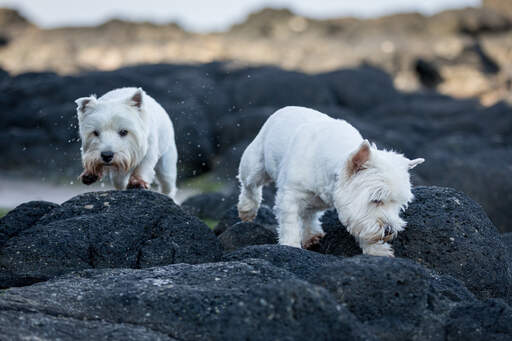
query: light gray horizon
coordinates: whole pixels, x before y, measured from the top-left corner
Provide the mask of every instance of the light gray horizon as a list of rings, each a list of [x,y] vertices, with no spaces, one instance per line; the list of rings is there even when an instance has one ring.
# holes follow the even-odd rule
[[[96,25],[113,18],[160,23],[176,22],[188,30],[199,32],[220,31],[228,29],[232,25],[242,21],[251,13],[266,7],[279,8],[288,8],[299,15],[322,19],[348,16],[361,17],[374,17],[396,13],[416,11],[428,15],[447,9],[481,5],[481,0],[337,0],[245,0],[241,1],[225,0],[210,1],[206,0],[171,1],[161,0],[109,0],[68,1],[60,0],[0,0],[0,7],[8,7],[17,9],[30,20],[39,26],[45,28],[51,28],[65,26],[83,26]]]

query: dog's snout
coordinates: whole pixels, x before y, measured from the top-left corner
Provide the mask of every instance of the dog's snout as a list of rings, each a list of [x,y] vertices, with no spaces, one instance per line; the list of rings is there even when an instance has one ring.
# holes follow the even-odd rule
[[[115,154],[111,151],[104,151],[102,152],[101,153],[101,157],[104,162],[108,163],[113,159],[114,155]]]

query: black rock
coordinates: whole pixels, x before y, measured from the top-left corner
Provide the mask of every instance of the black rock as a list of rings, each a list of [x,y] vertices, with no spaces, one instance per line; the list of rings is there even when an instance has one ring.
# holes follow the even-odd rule
[[[415,198],[403,216],[407,224],[406,230],[398,234],[398,238],[393,243],[396,256],[412,259],[441,274],[450,275],[464,282],[467,288],[480,298],[503,298],[507,300],[512,298],[512,270],[508,262],[505,247],[497,230],[480,206],[465,195],[450,188],[432,187],[416,187],[413,191]]]
[[[77,196],[64,203],[59,207],[54,207],[40,219],[33,219],[28,227],[26,221],[20,220],[20,232],[11,234],[0,248],[0,269],[1,287],[26,285],[75,270],[94,268],[140,268],[177,263],[188,263],[192,264],[217,261],[221,254],[221,247],[214,235],[208,227],[196,218],[184,213],[169,197],[150,191],[131,190],[125,191],[95,192]],[[10,217],[6,216],[1,222],[8,221],[18,213],[16,209]],[[15,221],[11,221],[9,226],[17,226]]]
[[[60,206],[53,203],[42,201],[34,201],[22,204],[10,211],[7,215],[0,219],[0,249],[8,239],[18,234],[34,225],[39,219],[52,210]]]
[[[339,256],[350,257],[361,254],[362,252],[354,238],[347,232],[346,227],[342,225],[335,210],[327,210],[320,219],[325,235],[318,244],[312,246],[310,249],[317,252]]]
[[[512,297],[512,271],[504,244],[496,228],[479,205],[465,195],[450,188],[432,187],[415,187],[413,191],[415,198],[403,215],[407,225],[405,229],[392,244],[395,250],[395,257],[409,258],[441,274],[450,275],[462,281],[478,298],[502,298],[509,301]],[[328,254],[351,256],[362,253],[354,239],[339,222],[335,211],[329,211],[321,218],[326,235],[312,250]]]
[[[335,296],[339,303],[346,307],[360,320],[365,324],[366,328],[376,334],[380,340],[443,339],[444,333],[443,329],[444,321],[452,309],[461,302],[472,302],[476,300],[462,283],[448,276],[440,276],[407,259],[367,256],[357,256],[326,264],[316,268],[315,273],[310,277],[309,281],[327,289]]]
[[[340,261],[341,257],[326,255],[302,249],[283,245],[257,245],[253,246],[249,246],[224,254],[222,259],[226,261],[242,261],[253,258],[262,259],[271,263],[275,266],[282,268],[294,274],[301,279],[308,281],[317,275],[317,268],[327,264]]]
[[[184,201],[181,206],[186,212],[202,219],[207,219],[220,220],[228,209],[236,203],[238,198],[235,194],[228,195],[216,192],[212,192],[210,193],[204,193],[193,196]]]
[[[236,206],[232,206],[227,210],[225,211],[218,224],[214,229],[215,235],[220,235],[230,227],[241,221],[238,215],[238,211]],[[270,230],[274,230],[275,231],[278,224],[274,214],[271,208],[265,205],[261,205],[259,209],[256,218],[252,221],[257,224],[265,227]]]
[[[371,340],[375,339],[347,309],[337,304],[332,295],[322,288],[297,279],[293,274],[272,266],[263,260],[248,260],[244,262],[232,262],[194,265],[180,264],[139,270],[127,269],[87,270],[66,275],[54,280],[25,287],[4,290],[0,296],[0,313],[20,312],[20,317],[28,320],[32,326],[28,331],[21,322],[9,326],[11,334],[24,333],[36,339],[48,333],[46,325],[35,325],[42,315],[49,318],[61,317],[85,321],[82,325],[75,323],[72,328],[63,327],[71,339],[79,338],[84,334],[83,328],[95,329],[89,322],[96,323],[100,321],[110,327],[125,325],[182,340],[266,340],[274,339],[293,340]],[[99,335],[103,340],[108,337]]]
[[[108,322],[94,319],[88,320],[78,317],[68,317],[61,315],[54,315],[50,312],[13,311],[0,309],[0,325],[2,330],[2,334],[1,338],[5,340],[28,340],[32,339],[53,340],[123,340],[136,341],[140,340],[147,341],[170,341],[177,340],[162,333],[155,331],[149,328],[126,323]]]
[[[445,329],[445,339],[449,341],[464,340],[470,341],[485,340],[512,340],[512,334],[512,308],[500,299],[490,299],[482,302],[476,301],[462,304],[453,310],[449,316]]]
[[[217,237],[225,251],[231,251],[251,245],[276,244],[278,241],[277,233],[275,228],[265,226],[250,222],[240,222],[231,226],[225,231]]]

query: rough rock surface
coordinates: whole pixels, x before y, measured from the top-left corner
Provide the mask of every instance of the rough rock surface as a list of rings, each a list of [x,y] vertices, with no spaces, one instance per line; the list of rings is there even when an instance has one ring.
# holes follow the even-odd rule
[[[502,298],[509,301],[512,297],[512,269],[508,260],[507,250],[497,230],[481,207],[467,196],[450,188],[420,186],[413,189],[415,199],[402,216],[407,223],[406,230],[398,234],[398,238],[392,243],[396,257],[409,258],[442,274],[450,275],[460,280],[479,298]],[[345,228],[338,220],[335,211],[328,211],[322,219],[323,225],[326,235],[313,250],[324,253],[345,256],[352,256],[362,253],[353,237],[347,233]]]
[[[242,221],[240,219],[238,216],[238,211],[236,205],[226,210],[217,225],[214,229],[215,235],[220,235],[230,227]],[[259,209],[256,218],[252,221],[257,224],[265,227],[270,230],[274,230],[275,231],[278,224],[274,214],[271,208],[265,205],[261,205]]]
[[[343,258],[331,255],[326,255],[306,250],[288,246],[280,245],[256,245],[249,246],[230,252],[224,254],[222,259],[225,261],[242,261],[253,258],[265,260],[278,267],[286,270],[294,274],[300,278],[309,281],[317,275],[317,268],[329,263],[338,262]]]
[[[467,196],[450,188],[430,187],[418,187],[414,189],[415,200],[410,204],[403,217],[407,222],[406,232],[399,234],[393,245],[396,257],[403,257],[412,259],[442,274],[450,275],[464,282],[467,287],[477,296],[481,298],[503,298],[509,301],[512,297],[512,270],[508,262],[505,247],[497,230],[481,207]]]
[[[91,329],[97,328],[94,324],[103,323],[110,329],[126,325],[139,328],[138,332],[150,338],[149,332],[164,335],[181,340],[231,340],[236,339],[259,340],[279,339],[310,340],[338,339],[342,335],[344,340],[370,340],[374,339],[347,309],[337,304],[331,295],[323,288],[311,285],[295,277],[290,273],[260,260],[248,260],[244,262],[238,262],[192,265],[181,264],[138,270],[127,269],[117,270],[90,270],[73,273],[57,279],[23,288],[14,288],[3,291],[0,297],[0,311],[4,314],[14,311],[23,311],[21,318],[28,319],[31,324],[42,315],[49,319],[57,319],[60,324],[67,319],[80,320]],[[40,337],[47,332],[44,326],[27,331],[22,324],[17,323],[13,325],[6,325],[11,334],[22,333]],[[81,329],[68,330],[70,338],[80,338]]]
[[[240,222],[231,226],[218,236],[218,239],[225,251],[230,251],[251,245],[274,244],[278,243],[278,237],[275,228],[269,228],[265,226],[250,222]]]
[[[202,219],[208,218],[206,219],[220,220],[226,211],[236,203],[237,197],[234,195],[226,195],[222,193],[214,192],[206,193],[193,196],[184,201],[181,205],[182,209],[183,209],[190,214],[198,217]]]
[[[12,220],[28,207],[41,207],[41,203],[32,203],[19,207],[1,220],[0,226],[7,226],[7,239],[0,247],[0,269],[1,287],[25,285],[76,270],[94,268],[140,268],[177,263],[188,263],[192,264],[215,261],[219,259],[221,251],[220,244],[208,227],[196,218],[184,213],[169,197],[150,191],[130,190],[125,191],[95,192],[77,196],[57,207],[46,204],[40,212],[47,212],[39,219],[21,220],[19,226]],[[20,230],[13,234],[8,232],[18,226]],[[33,218],[38,218],[35,210]]]
[[[474,298],[462,283],[450,277],[441,277],[427,270],[423,267],[409,260],[404,259],[366,256],[357,256],[330,263],[316,268],[316,276],[311,277],[310,282],[322,286],[331,292],[341,304],[348,308],[351,312],[382,340],[438,339],[443,337],[443,322],[447,315],[456,304],[462,302],[473,302]]]

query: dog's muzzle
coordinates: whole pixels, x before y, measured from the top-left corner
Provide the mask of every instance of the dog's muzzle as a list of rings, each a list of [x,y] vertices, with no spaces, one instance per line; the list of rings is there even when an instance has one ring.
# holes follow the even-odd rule
[[[110,163],[112,160],[114,156],[114,153],[111,151],[104,151],[100,153],[102,160],[106,163]]]

